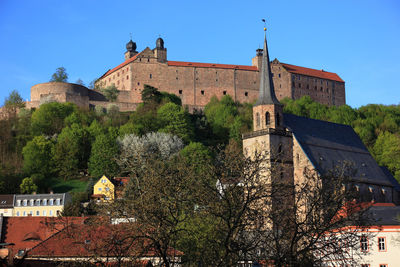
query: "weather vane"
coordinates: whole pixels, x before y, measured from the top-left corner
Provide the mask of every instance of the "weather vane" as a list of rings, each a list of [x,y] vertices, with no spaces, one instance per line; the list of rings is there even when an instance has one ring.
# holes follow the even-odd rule
[[[130,38],[132,41],[132,33],[130,33]]]
[[[266,20],[264,19],[261,20],[264,22],[264,31],[268,30],[266,28]]]

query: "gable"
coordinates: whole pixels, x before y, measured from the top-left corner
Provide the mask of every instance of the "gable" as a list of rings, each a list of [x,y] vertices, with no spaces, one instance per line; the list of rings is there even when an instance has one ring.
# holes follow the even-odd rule
[[[359,137],[350,126],[323,121],[305,118],[290,114],[284,114],[284,123],[293,133],[307,157],[316,169],[322,175],[327,174],[335,168],[349,162],[354,169],[355,175],[351,178],[355,181],[388,186],[392,187],[394,185],[388,180],[387,176],[378,165],[369,152]]]

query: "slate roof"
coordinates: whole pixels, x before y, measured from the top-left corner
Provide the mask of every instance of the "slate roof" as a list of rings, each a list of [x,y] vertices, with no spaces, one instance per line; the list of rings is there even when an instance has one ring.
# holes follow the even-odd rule
[[[378,165],[369,152],[359,137],[350,126],[323,121],[311,119],[290,114],[284,114],[284,122],[288,129],[292,131],[294,136],[309,159],[318,172],[323,175],[334,169],[334,167],[342,165],[344,161],[351,162],[356,173],[353,177],[353,181],[380,185],[393,187],[393,183],[389,180],[387,176]]]
[[[400,215],[400,206],[384,206],[374,205],[368,209],[367,213],[373,217],[377,222],[378,225],[400,225],[399,217]]]
[[[14,195],[0,195],[0,208],[13,208],[14,204]]]

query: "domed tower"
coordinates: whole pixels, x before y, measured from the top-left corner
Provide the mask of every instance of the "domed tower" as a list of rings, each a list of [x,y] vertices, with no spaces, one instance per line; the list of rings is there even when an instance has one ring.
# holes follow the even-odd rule
[[[156,47],[154,50],[154,54],[158,62],[166,62],[167,60],[167,51],[165,47],[164,46],[164,41],[160,36],[156,41]]]
[[[127,60],[132,57],[136,55],[138,52],[136,50],[137,47],[135,42],[132,41],[132,38],[126,45],[127,52],[126,50],[125,55],[125,60]]]

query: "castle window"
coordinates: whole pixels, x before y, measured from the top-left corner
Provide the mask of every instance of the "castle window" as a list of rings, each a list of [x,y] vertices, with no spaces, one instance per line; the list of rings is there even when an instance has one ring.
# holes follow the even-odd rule
[[[223,95],[226,95],[227,91],[223,91]]]
[[[204,95],[205,94],[204,90],[201,90],[201,95]]]
[[[150,79],[152,79],[152,74],[149,75]]]
[[[307,84],[307,89],[309,89],[309,84]]]
[[[178,80],[178,77],[176,77],[176,80]]]
[[[280,126],[280,115],[278,112],[276,115],[276,125],[279,126]]]
[[[137,84],[139,87],[140,83],[140,82],[138,82]]]
[[[280,72],[278,75],[279,79],[281,76]]]
[[[117,77],[121,76],[120,75],[119,71],[117,74]]]
[[[314,90],[317,90],[317,86],[316,87],[315,85]]]
[[[323,91],[323,87],[321,87],[320,90]]]
[[[127,75],[126,77],[127,81],[129,79],[129,75]]]
[[[379,251],[386,251],[386,238],[384,237],[379,237],[378,239],[378,243]]]
[[[256,126],[259,127],[260,125],[260,115],[257,111],[256,116]]]
[[[299,82],[298,87],[301,88],[301,83],[300,84]]]
[[[244,92],[246,93],[243,95],[248,96],[248,92]]]
[[[269,125],[270,123],[270,114],[271,113],[267,112],[265,114],[265,121],[266,125]]]
[[[182,94],[182,90],[179,90],[179,94]]]
[[[40,206],[40,199],[37,199],[36,202],[36,206]]]
[[[147,58],[147,62],[150,62],[150,60],[151,59]]]

